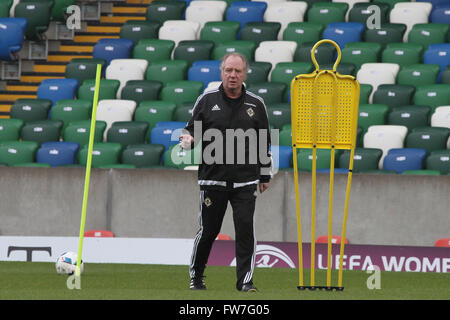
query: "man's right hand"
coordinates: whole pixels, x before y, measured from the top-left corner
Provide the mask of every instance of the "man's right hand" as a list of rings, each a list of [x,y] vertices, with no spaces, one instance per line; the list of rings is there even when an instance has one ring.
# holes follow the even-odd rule
[[[194,141],[194,139],[191,135],[187,134],[181,134],[179,138],[180,139],[180,143],[179,144],[181,148],[186,149],[191,149],[191,146]]]

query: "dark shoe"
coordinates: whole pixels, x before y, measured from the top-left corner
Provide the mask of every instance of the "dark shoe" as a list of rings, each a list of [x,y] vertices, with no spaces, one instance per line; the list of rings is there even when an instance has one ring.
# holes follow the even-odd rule
[[[191,278],[190,283],[190,289],[193,290],[206,290],[206,288],[205,284],[203,280],[204,276],[199,276],[201,277],[197,277]]]
[[[247,284],[243,284],[243,285],[240,290],[240,291],[245,292],[258,292],[257,288],[251,283],[245,283]]]

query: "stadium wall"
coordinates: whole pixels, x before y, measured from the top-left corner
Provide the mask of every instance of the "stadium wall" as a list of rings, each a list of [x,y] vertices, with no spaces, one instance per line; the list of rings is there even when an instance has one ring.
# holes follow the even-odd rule
[[[199,196],[195,171],[183,171],[163,169],[92,169],[87,213],[86,229],[105,229],[113,231],[117,237],[193,238],[198,228]],[[347,229],[347,239],[354,244],[433,246],[436,239],[449,236],[450,176],[428,176],[377,174],[353,174]],[[77,236],[79,232],[85,173],[84,168],[50,168],[0,167],[0,235],[37,236]],[[258,196],[255,224],[257,239],[261,241],[297,241],[297,228],[293,171],[281,171],[275,176],[268,191]],[[325,173],[317,173],[317,201],[316,236],[327,235],[329,175]],[[303,242],[310,242],[311,208],[311,174],[300,173],[300,198]],[[341,230],[347,178],[347,174],[336,174],[334,187],[333,234],[340,235]],[[231,209],[229,208],[221,231],[234,237]]]

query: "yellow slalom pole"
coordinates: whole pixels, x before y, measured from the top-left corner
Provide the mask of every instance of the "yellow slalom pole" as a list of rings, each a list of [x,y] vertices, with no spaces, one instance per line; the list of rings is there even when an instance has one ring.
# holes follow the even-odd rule
[[[314,145],[312,155],[312,204],[311,227],[311,272],[310,283],[311,287],[315,287],[315,242],[316,208],[316,173],[317,149]]]
[[[300,209],[299,186],[298,170],[297,155],[297,148],[293,147],[293,156],[294,178],[295,189],[296,201],[297,223],[298,245],[298,250],[299,272],[299,286],[302,287],[304,286],[303,269],[303,263],[302,242],[301,219]]]
[[[339,262],[338,283],[338,287],[342,288],[343,261],[344,249],[346,233],[346,226],[348,213],[350,193],[351,187],[352,176],[355,147],[353,146],[350,153],[349,169],[347,185],[346,192],[346,196],[344,209],[344,213],[342,230]]]
[[[94,98],[93,101],[93,107],[92,111],[90,132],[88,150],[86,169],[84,189],[82,208],[81,222],[80,224],[79,241],[77,259],[77,263],[75,272],[75,276],[79,277],[81,273],[80,269],[81,263],[83,243],[84,238],[86,215],[86,210],[87,206],[89,189],[90,177],[92,161],[92,154],[93,150],[94,138],[96,119],[96,115],[99,93],[100,80],[101,76],[101,65],[97,63]]]

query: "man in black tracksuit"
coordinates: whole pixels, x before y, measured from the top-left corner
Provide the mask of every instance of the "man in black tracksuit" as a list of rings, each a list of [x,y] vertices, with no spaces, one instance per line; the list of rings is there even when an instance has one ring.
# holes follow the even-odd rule
[[[203,280],[203,275],[213,242],[220,231],[227,205],[229,201],[233,210],[233,218],[235,229],[237,290],[249,292],[257,290],[253,283],[253,272],[255,265],[256,240],[254,234],[254,212],[258,186],[261,193],[269,187],[271,162],[270,155],[270,133],[267,112],[263,99],[245,89],[243,84],[248,70],[248,62],[242,55],[234,53],[225,56],[222,61],[221,68],[222,83],[218,89],[202,94],[196,101],[191,119],[185,128],[189,133],[180,135],[181,147],[188,148],[201,140],[202,146],[202,160],[199,166],[198,181],[200,188],[200,209],[199,220],[200,228],[195,238],[190,267],[191,289],[206,289]]]

